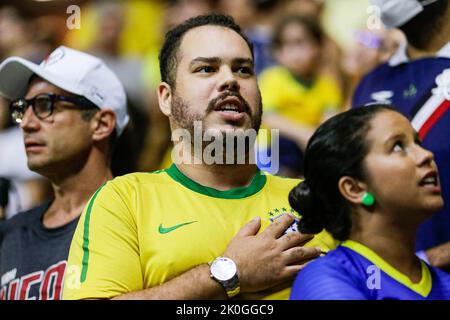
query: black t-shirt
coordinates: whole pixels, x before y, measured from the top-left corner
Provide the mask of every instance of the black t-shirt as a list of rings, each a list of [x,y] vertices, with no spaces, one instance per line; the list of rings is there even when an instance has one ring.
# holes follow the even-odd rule
[[[61,227],[49,229],[44,226],[42,222],[44,214],[52,203],[46,204],[18,214],[9,220],[0,222],[0,269],[1,283],[0,300],[23,300],[28,299],[57,300],[61,299],[64,276],[70,245],[78,220],[78,218]]]

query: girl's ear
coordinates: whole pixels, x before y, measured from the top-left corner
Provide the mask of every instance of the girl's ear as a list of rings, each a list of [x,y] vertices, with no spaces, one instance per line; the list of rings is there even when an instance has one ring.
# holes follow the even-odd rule
[[[340,192],[345,199],[353,204],[361,204],[363,195],[368,191],[367,185],[364,183],[354,178],[348,176],[344,176],[339,179],[338,186]]]

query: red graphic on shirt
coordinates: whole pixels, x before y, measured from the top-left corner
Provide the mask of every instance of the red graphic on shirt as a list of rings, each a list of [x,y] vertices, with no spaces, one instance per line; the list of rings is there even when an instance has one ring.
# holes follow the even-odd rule
[[[0,293],[0,300],[60,300],[62,296],[62,289],[64,278],[64,274],[67,263],[65,260],[57,263],[51,266],[44,271],[37,271],[23,276],[19,279],[15,279],[1,288]],[[30,289],[34,286],[38,286],[39,297],[30,295]]]

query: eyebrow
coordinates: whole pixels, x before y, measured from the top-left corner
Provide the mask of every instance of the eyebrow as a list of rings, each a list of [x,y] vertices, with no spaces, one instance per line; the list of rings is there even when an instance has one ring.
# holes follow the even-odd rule
[[[404,138],[407,136],[403,133],[399,133],[395,134],[389,137],[384,143],[384,145],[387,145],[391,143],[391,142],[400,138]]]
[[[384,144],[386,145],[390,143],[392,141],[400,138],[404,138],[407,137],[407,134],[403,133],[398,133],[390,137],[386,140]],[[418,141],[422,142],[422,140],[419,135],[417,131],[415,130],[414,129],[412,133],[413,135],[414,141]]]
[[[189,65],[191,66],[195,64],[200,62],[214,64],[220,64],[222,61],[222,59],[218,57],[196,57],[191,61]],[[232,60],[232,64],[236,64],[240,65],[245,64],[250,64],[253,68],[254,64],[254,63],[252,59],[248,58],[235,58]]]

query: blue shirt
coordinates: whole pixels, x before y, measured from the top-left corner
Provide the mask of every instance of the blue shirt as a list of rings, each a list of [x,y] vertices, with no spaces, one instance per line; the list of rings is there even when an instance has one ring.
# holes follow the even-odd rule
[[[412,283],[410,279],[395,269],[370,249],[357,242],[347,240],[334,250],[330,251],[327,255],[312,262],[300,271],[294,283],[290,296],[291,300],[385,300],[389,299],[410,300],[450,300],[450,275],[421,261],[422,267],[422,278],[419,283]]]

